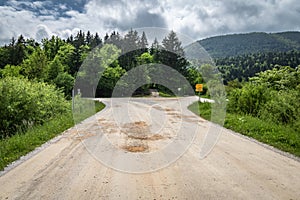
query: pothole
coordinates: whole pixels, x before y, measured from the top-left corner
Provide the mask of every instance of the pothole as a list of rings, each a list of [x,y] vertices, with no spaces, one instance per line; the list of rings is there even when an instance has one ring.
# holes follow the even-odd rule
[[[130,139],[141,140],[157,140],[164,139],[164,137],[162,135],[158,134],[153,134],[151,133],[149,125],[146,122],[142,121],[138,121],[133,123],[128,123],[123,126],[123,128],[124,128],[122,132]]]

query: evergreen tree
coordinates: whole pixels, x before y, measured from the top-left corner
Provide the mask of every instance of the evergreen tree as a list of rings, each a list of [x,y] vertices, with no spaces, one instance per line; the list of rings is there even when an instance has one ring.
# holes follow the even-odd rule
[[[122,42],[121,48],[122,50],[122,54],[119,58],[119,62],[122,67],[127,71],[131,69],[137,65],[136,57],[140,56],[141,54],[140,48],[139,47],[139,43],[140,39],[138,35],[138,32],[131,29],[125,36]]]
[[[155,38],[153,43],[152,44],[150,49],[150,53],[153,57],[154,62],[159,63],[159,55],[161,50],[161,46],[160,46],[158,41],[157,38]]]
[[[165,37],[162,42],[162,50],[160,54],[161,55],[159,59],[161,63],[171,67],[178,71],[179,72],[183,75],[187,75],[187,66],[188,62],[187,61],[184,57],[184,51],[178,38],[175,32],[171,31],[168,36]]]
[[[117,46],[119,48],[121,48],[122,40],[122,39],[119,33],[114,31],[113,31],[110,36],[110,37],[106,39],[106,43],[109,44],[113,44]]]
[[[102,46],[102,40],[99,36],[97,32],[96,33],[95,35],[92,39],[92,43],[91,41],[90,48],[92,49],[98,46]]]
[[[165,50],[178,54],[180,56],[184,56],[184,52],[180,42],[179,39],[174,31],[171,31],[168,36],[167,36],[163,39],[162,43],[164,50]]]
[[[90,32],[91,31],[88,31],[85,39],[85,43],[90,46],[92,41],[92,36]]]
[[[52,36],[50,40],[46,38],[42,40],[42,45],[44,49],[46,55],[48,59],[49,60],[53,60],[55,56],[58,52],[61,46],[63,46],[65,42],[60,38],[57,36]]]
[[[73,46],[74,44],[75,48],[79,48],[80,46],[85,45],[85,35],[83,31],[81,29],[77,34],[73,42]]]
[[[139,42],[139,48],[141,48],[141,54],[146,53],[144,52],[148,52],[148,43],[146,35],[144,31],[143,32],[141,38]]]

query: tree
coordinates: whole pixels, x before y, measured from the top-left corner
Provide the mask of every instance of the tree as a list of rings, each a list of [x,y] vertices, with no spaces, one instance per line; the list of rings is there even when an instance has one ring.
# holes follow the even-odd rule
[[[126,71],[123,69],[118,65],[114,67],[107,67],[103,73],[100,80],[99,81],[97,89],[97,96],[103,96],[110,97],[112,94],[114,87],[115,89],[116,84],[118,81]]]
[[[22,67],[20,66],[7,65],[3,68],[5,69],[0,69],[0,77],[23,77],[23,75],[21,75]]]
[[[162,45],[161,57],[159,58],[161,63],[171,67],[178,71],[180,73],[185,76],[187,75],[187,68],[186,68],[188,63],[186,59],[184,57],[184,51],[178,38],[175,32],[171,31],[168,36],[165,37],[162,42],[163,47]]]
[[[26,55],[26,51],[25,40],[23,36],[21,35],[20,35],[17,40],[16,46],[14,48],[14,52],[12,52],[13,54],[12,61],[14,61],[10,64],[17,65],[21,64],[21,63],[25,57]]]
[[[98,46],[100,45],[101,46],[102,45],[102,41],[97,32],[96,33],[94,37],[93,36],[90,46],[90,48],[93,49]]]
[[[140,39],[137,31],[134,31],[132,28],[124,37],[121,47],[122,51],[122,55],[119,58],[119,62],[122,67],[128,71],[133,68],[137,65],[137,62],[135,58],[141,55],[141,50],[139,46],[139,43]]]
[[[273,69],[258,73],[256,77],[250,78],[250,81],[254,82],[258,84],[264,84],[268,87],[278,91],[279,90],[284,90],[293,89],[297,87],[300,83],[300,78],[299,80],[300,75],[300,71],[292,68],[288,66],[277,66]]]
[[[47,61],[48,63],[47,57],[42,49],[38,47],[29,57],[28,59],[24,60],[22,64],[21,65],[24,72],[24,75],[30,79],[36,79],[44,81],[47,77],[48,69]]]
[[[91,45],[92,40],[92,36],[90,32],[91,31],[88,31],[85,39],[85,43],[89,46]]]
[[[126,52],[134,50],[139,48],[139,43],[140,39],[138,35],[138,33],[135,29],[135,32],[132,28],[124,37],[124,45],[122,47],[123,52]]]
[[[150,53],[146,52],[141,55],[142,56],[137,57],[137,61],[138,65],[147,64],[153,63],[154,61],[153,57]]]
[[[172,31],[163,39],[162,43],[164,50],[165,50],[176,53],[177,54],[180,56],[184,56],[184,52],[180,42],[175,32],[173,31]]]
[[[54,83],[54,81],[58,75],[63,73],[64,71],[64,67],[61,62],[58,56],[56,56],[53,61],[51,61],[48,68],[49,68],[47,80],[49,81],[47,82]]]
[[[4,68],[7,64],[11,64],[10,59],[10,48],[7,46],[3,46],[5,47],[1,47],[0,50],[0,69]]]
[[[110,36],[111,37],[108,37],[105,41],[106,44],[113,44],[117,46],[119,48],[123,47],[122,46],[122,38],[118,32],[113,31]]]
[[[42,40],[42,45],[46,55],[48,59],[49,60],[53,60],[56,55],[58,52],[61,46],[63,46],[65,43],[62,39],[57,36],[52,36],[50,40],[46,38]]]
[[[148,43],[146,35],[144,31],[143,32],[141,38],[139,42],[139,47],[141,50],[141,54],[147,52],[148,52]]]
[[[187,71],[188,71],[188,74],[187,79],[194,89],[195,89],[195,85],[201,83],[203,83],[203,79],[201,74],[197,68],[193,66],[190,66]]]
[[[73,60],[75,52],[75,47],[73,45],[66,43],[64,45],[60,46],[60,47],[54,59],[59,59],[60,63],[64,66],[64,70],[66,71],[73,76],[77,71],[79,69],[75,69],[73,64],[74,60]]]
[[[67,98],[70,99],[72,94],[71,95],[74,84],[74,78],[69,74],[65,72],[63,73],[59,73],[56,78],[55,78],[53,82],[54,82],[56,86],[62,90]]]
[[[106,44],[99,48],[95,48],[87,57],[83,63],[79,73],[78,73],[80,85],[80,87],[87,87],[85,88],[80,88],[87,91],[86,95],[90,96],[94,96],[96,91],[96,87],[98,83],[101,76],[108,67],[118,67],[118,60],[117,60],[121,52],[122,51],[115,46],[116,45],[110,44]]]
[[[156,37],[154,40],[154,41],[151,46],[150,50],[150,54],[153,56],[154,62],[159,63],[159,57],[161,49],[161,47]]]
[[[80,46],[87,44],[85,42],[85,34],[81,29],[77,34],[74,39],[73,44],[77,50]]]

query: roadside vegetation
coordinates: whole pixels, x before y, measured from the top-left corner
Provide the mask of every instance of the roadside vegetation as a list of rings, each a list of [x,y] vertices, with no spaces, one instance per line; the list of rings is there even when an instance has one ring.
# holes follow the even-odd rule
[[[0,140],[0,170],[3,170],[5,166],[25,155],[29,152],[33,150],[66,130],[72,127],[77,123],[102,110],[105,106],[104,104],[98,101],[94,101],[95,109],[94,111],[88,110],[90,111],[75,112],[77,113],[76,118],[73,118],[73,113],[71,109],[71,103],[67,102],[68,106],[65,108],[65,112],[58,114],[42,123],[37,124],[26,129],[20,129],[15,132],[10,136],[2,137]],[[82,100],[85,101],[92,101],[90,100]]]
[[[277,66],[276,68],[259,73],[248,82],[241,83],[231,82],[227,87],[228,97],[229,101],[227,106],[227,110],[224,127],[256,139],[264,143],[268,144],[284,151],[289,152],[297,156],[300,156],[300,75],[300,69],[298,68],[294,69],[290,67],[285,67]],[[189,109],[207,120],[211,120],[211,104],[196,102],[189,107]],[[197,109],[197,104],[199,104],[199,109]]]
[[[134,97],[150,95],[150,91],[158,91],[161,97],[168,97],[194,95],[193,91],[188,91],[191,85],[194,90],[196,84],[203,83],[202,96],[219,101],[217,105],[220,110],[225,110],[225,92],[220,78],[223,77],[229,99],[225,126],[295,154],[299,155],[300,106],[299,102],[300,94],[299,56],[299,51],[267,53],[246,55],[238,57],[220,58],[216,62],[221,73],[212,65],[211,59],[201,61],[193,60],[189,62],[185,57],[185,50],[193,50],[193,44],[184,48],[175,32],[171,31],[159,42],[156,38],[150,46],[146,34],[131,30],[123,36],[115,31],[100,38],[98,33],[92,34],[88,32],[79,31],[76,35],[63,39],[56,36],[45,38],[40,42],[24,38],[21,34],[17,39],[12,38],[10,44],[0,47],[0,146],[0,169],[60,133],[104,108],[103,104],[82,97],[111,97],[116,85],[123,89],[117,94],[121,96],[132,88]],[[200,104],[202,117],[210,119],[210,104]],[[122,82],[122,77],[129,77],[131,71],[138,66],[147,66],[136,70],[138,74],[131,78],[131,83]],[[186,84],[171,75],[172,70],[178,72],[187,80]],[[158,66],[169,66],[169,71],[165,74]],[[145,84],[136,89],[134,84],[139,82]],[[218,116],[215,120],[222,123],[223,116]],[[171,83],[173,90],[162,84]],[[163,83],[155,83],[155,78],[159,78]],[[77,95],[72,99],[72,88]],[[286,63],[292,67],[282,67]],[[71,103],[71,99],[76,102],[75,106]]]
[[[148,45],[146,34],[131,30],[123,36],[115,32],[106,35],[103,39],[99,37],[98,33],[94,34],[80,31],[74,36],[63,39],[56,36],[45,38],[40,42],[24,38],[21,34],[17,39],[12,38],[10,44],[0,47],[0,108],[1,112],[0,119],[0,169],[67,129],[87,118],[105,107],[99,102],[93,102],[86,97],[110,97],[119,79],[136,66],[147,65],[151,66],[150,70],[155,70],[153,63],[164,64],[170,66],[185,76],[191,81],[195,81],[192,77],[201,76],[195,68],[187,68],[188,63],[184,57],[183,48],[175,32],[171,31],[160,43],[155,39],[152,45]],[[159,90],[163,96],[173,96],[172,92],[166,87],[152,84],[148,69],[140,73],[141,77],[133,77],[142,81],[146,84],[136,90],[133,96],[140,96],[149,95],[149,89]],[[77,95],[72,99],[75,104],[71,104],[72,94],[72,88]],[[75,79],[79,80],[79,86],[75,84]],[[160,74],[156,69],[156,74]]]

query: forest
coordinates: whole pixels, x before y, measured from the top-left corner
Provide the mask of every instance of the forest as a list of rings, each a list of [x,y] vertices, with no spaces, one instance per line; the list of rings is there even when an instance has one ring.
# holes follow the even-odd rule
[[[0,137],[3,141],[17,134],[21,134],[34,127],[45,124],[63,114],[70,119],[72,91],[76,79],[84,79],[86,87],[81,95],[89,97],[110,97],[119,79],[132,69],[140,65],[157,63],[166,65],[171,67],[185,77],[194,89],[196,83],[204,83],[204,90],[200,93],[209,98],[215,84],[206,82],[200,72],[212,69],[209,65],[196,66],[188,62],[184,54],[184,48],[175,32],[171,31],[161,42],[156,39],[149,45],[145,32],[140,33],[131,29],[124,36],[115,31],[101,38],[98,33],[93,33],[80,31],[74,36],[63,39],[56,36],[45,38],[40,42],[29,38],[25,38],[21,35],[17,38],[12,38],[10,43],[0,47],[0,94],[1,102],[0,106],[1,112]],[[289,50],[284,48],[280,50],[255,52],[213,58],[221,74],[209,74],[222,79],[226,89],[228,102],[227,113],[245,117],[250,116],[268,123],[275,123],[291,130],[291,137],[286,135],[280,136],[284,144],[288,144],[298,151],[300,147],[299,137],[300,123],[300,106],[299,102],[300,94],[300,51],[294,48]],[[133,95],[138,96],[145,96],[149,94],[149,89],[157,89],[162,96],[170,96],[174,95],[170,89],[162,85],[154,84],[146,77],[141,77],[149,82],[136,90]],[[297,38],[298,33],[276,34],[284,44],[292,44],[296,47],[298,46],[290,40]],[[84,68],[85,64],[95,65],[94,72]],[[235,120],[228,125],[228,119],[224,124],[230,126],[240,120]],[[102,74],[101,79],[97,79],[100,70]],[[96,79],[96,87],[91,86]],[[103,59],[109,55],[108,62]],[[79,70],[83,65],[83,70]]]
[[[184,56],[184,50],[175,32],[172,31],[159,43],[156,38],[150,46],[148,42],[145,32],[139,34],[137,31],[131,29],[128,33],[123,36],[116,32],[112,32],[110,35],[106,34],[103,39],[97,34],[92,34],[88,32],[79,31],[76,36],[70,36],[66,40],[53,35],[51,38],[46,38],[39,42],[32,39],[24,38],[21,34],[17,39],[12,38],[10,44],[0,47],[0,97],[2,100],[0,106],[3,114],[1,116],[0,134],[4,137],[12,135],[19,130],[26,130],[27,128],[37,124],[42,124],[56,115],[65,112],[71,96],[75,78],[81,79],[89,81],[85,84],[87,89],[83,88],[81,95],[93,97],[110,97],[117,82],[125,73],[139,65],[154,63],[164,64],[173,68],[183,75],[194,86],[197,82],[202,81],[200,73],[192,66],[188,67],[188,63]],[[162,95],[173,95],[171,91],[162,85],[151,84],[149,80],[149,84],[137,89],[133,95],[147,95],[150,88],[158,89]],[[95,88],[89,85],[95,80],[90,76],[97,76],[93,78],[98,81]],[[84,68],[84,61],[96,67]],[[101,70],[102,75],[100,80],[97,79]],[[78,71],[82,65],[84,70]],[[87,70],[97,70],[97,72],[91,72]],[[106,56],[110,62],[105,61]],[[88,59],[93,56],[93,60]]]
[[[254,32],[250,33],[236,34],[224,35],[212,37],[204,39],[198,41],[214,59],[221,58],[232,57],[243,55],[260,53],[279,52],[287,52],[293,50],[300,51],[300,32],[294,31],[287,31],[289,32],[274,33]]]
[[[223,77],[224,83],[226,84],[230,81],[237,79],[240,82],[249,80],[249,78],[255,76],[257,73],[275,68],[279,68],[282,66],[289,66],[295,69],[300,65],[300,51],[292,50],[285,52],[270,52],[254,53],[236,56],[215,59],[216,64]]]

